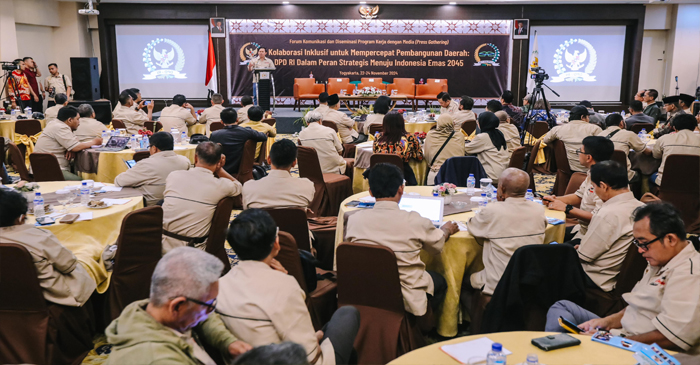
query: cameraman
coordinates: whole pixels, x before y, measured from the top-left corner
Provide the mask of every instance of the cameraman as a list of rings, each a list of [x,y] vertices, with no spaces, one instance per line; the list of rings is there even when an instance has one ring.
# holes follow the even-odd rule
[[[24,72],[26,65],[21,59],[14,60],[13,64],[18,65],[18,69],[15,69],[7,79],[7,99],[10,99],[14,110],[18,105],[23,111],[25,107],[31,106],[32,100],[38,103],[39,99],[30,86],[29,82]]]

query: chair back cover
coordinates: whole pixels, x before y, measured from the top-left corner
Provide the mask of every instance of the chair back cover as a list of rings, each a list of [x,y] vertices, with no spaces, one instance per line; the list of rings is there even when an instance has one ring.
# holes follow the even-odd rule
[[[511,155],[511,158],[508,167],[511,168],[509,167],[517,168],[522,170],[524,166],[525,160],[525,156],[528,148],[524,146],[523,146],[516,148]]]
[[[281,230],[280,229],[279,236],[280,251],[276,257],[276,258],[288,272],[288,274],[294,277],[304,292],[307,292],[306,284],[301,262],[301,260],[296,242],[292,235]]]
[[[18,120],[15,124],[15,134],[23,134],[29,136],[34,136],[42,131],[41,121],[34,119],[29,119],[25,120]]]
[[[126,129],[126,126],[123,121],[117,119],[113,119],[112,121],[112,125],[113,129],[117,130],[118,129]]]
[[[217,130],[223,129],[224,128],[224,124],[221,122],[212,122],[210,126],[210,131],[213,132]]]
[[[691,226],[698,221],[700,210],[700,156],[690,155],[671,155],[667,157],[663,173],[658,197],[662,200],[672,203],[679,210],[687,228],[691,228]]]
[[[135,153],[134,152],[133,160],[136,162],[138,162],[142,160],[150,157],[150,152],[148,151],[140,151]]]
[[[30,154],[29,158],[32,168],[34,180],[37,182],[60,181],[65,181],[61,168],[57,159],[53,154],[47,153],[35,153]]]
[[[8,147],[8,151],[9,159],[10,163],[18,174],[20,175],[21,180],[30,181],[34,181],[33,177],[29,173],[29,172],[25,163],[25,158],[23,153],[19,149],[17,145],[11,144]]]
[[[232,209],[233,211],[234,198],[230,197],[226,197],[219,201],[212,218],[212,222],[207,241],[205,251],[219,258],[224,264],[224,269],[222,273],[222,277],[232,268],[224,245],[226,240],[227,231],[230,220]]]
[[[303,208],[267,208],[265,209],[275,221],[280,230],[289,233],[294,239],[298,248],[311,252],[309,230],[307,219],[306,210]]]
[[[245,142],[238,173],[236,179],[242,184],[248,181],[253,179],[253,168],[255,161],[255,156],[257,141],[249,140]],[[262,147],[261,152],[262,154]]]
[[[455,157],[451,157],[444,162],[435,178],[435,184],[438,185],[447,182],[460,186],[465,186],[470,173],[473,174],[476,180],[476,188],[480,187],[480,178],[488,178],[488,177],[480,161],[475,156],[459,156]]]

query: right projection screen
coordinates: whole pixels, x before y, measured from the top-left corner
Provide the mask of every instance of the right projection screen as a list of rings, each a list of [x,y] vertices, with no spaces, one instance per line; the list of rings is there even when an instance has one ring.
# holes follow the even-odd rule
[[[559,98],[544,87],[547,100],[551,101],[574,102],[584,100],[604,102],[620,102],[620,95],[626,31],[626,26],[531,26],[530,51],[531,56],[535,43],[535,33],[537,41],[539,66],[544,68],[550,78],[544,82],[561,95]]]

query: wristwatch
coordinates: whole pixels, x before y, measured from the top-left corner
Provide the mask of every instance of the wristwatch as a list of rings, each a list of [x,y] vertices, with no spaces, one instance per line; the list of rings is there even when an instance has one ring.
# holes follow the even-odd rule
[[[573,208],[574,210],[574,206],[570,204],[567,204],[565,210],[565,214],[567,214],[568,215]]]

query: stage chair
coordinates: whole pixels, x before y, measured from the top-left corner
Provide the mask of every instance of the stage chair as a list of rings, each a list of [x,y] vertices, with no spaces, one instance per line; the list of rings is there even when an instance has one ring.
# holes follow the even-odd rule
[[[161,131],[162,131],[163,128],[162,123],[158,122],[150,121],[148,121],[144,123],[144,129],[147,131],[151,131],[154,133]]]
[[[224,269],[221,275],[225,275],[231,269],[231,265],[225,247],[226,236],[231,214],[234,204],[234,197],[226,197],[219,201],[216,208],[213,216],[208,238],[205,243],[205,251],[215,256],[221,260],[224,265]]]
[[[18,146],[10,144],[8,148],[8,155],[9,161],[13,168],[19,175],[21,180],[28,181],[34,181],[33,177],[29,172],[25,163],[25,158],[23,153],[19,150]]]
[[[512,167],[517,168],[521,170],[523,170],[524,165],[525,161],[525,156],[528,148],[524,146],[520,146],[522,147],[517,148],[512,152],[510,160],[508,167]]]
[[[476,121],[467,121],[463,123],[462,123],[461,127],[462,131],[466,134],[467,137],[472,135],[471,134],[476,130],[477,125]]]
[[[412,108],[415,102],[415,98],[416,86],[414,78],[394,78],[392,83],[387,86],[387,95],[391,95],[392,90],[397,90],[397,96],[403,96],[411,102]]]
[[[387,163],[392,164],[396,166],[403,172],[403,162],[402,158],[398,155],[394,154],[382,153],[374,153],[370,158],[370,169],[377,164],[382,163]]]
[[[111,124],[112,124],[113,129],[117,130],[118,129],[126,129],[126,127],[123,121],[117,119],[113,119]]]
[[[31,163],[34,179],[34,181],[39,182],[61,181],[65,181],[61,168],[57,159],[53,154],[45,153],[35,153],[30,154],[29,158]]]
[[[567,156],[565,145],[561,140],[556,140],[552,142],[557,169],[555,181],[552,193],[553,195],[560,196],[564,195],[567,186],[572,173]]]
[[[422,85],[416,85],[415,105],[414,110],[416,110],[420,100],[424,101],[427,109],[429,102],[437,101],[437,95],[441,92],[447,92],[448,88],[447,79],[427,79],[426,84]]]
[[[326,91],[329,95],[336,94],[340,95],[340,90],[345,89],[347,95],[352,95],[354,88],[355,90],[355,85],[350,82],[349,78],[329,78],[327,82],[327,91]]]
[[[221,122],[213,122],[210,126],[210,131],[213,132],[217,130],[223,129],[224,128],[224,124]]]
[[[315,108],[316,106],[316,101],[318,98],[319,94],[325,91],[325,84],[316,84],[314,78],[295,78],[294,80],[293,93],[295,101],[293,109],[294,110],[297,108],[301,109],[301,102],[304,100],[312,100]]]
[[[300,177],[307,178],[313,182],[315,187],[315,193],[314,198],[309,207],[318,216],[337,216],[341,202],[352,194],[352,181],[347,175],[335,174],[331,173],[327,174],[322,173],[317,153],[313,147],[298,146],[298,164]]]
[[[636,134],[638,134],[642,129],[646,129],[647,133],[648,133],[654,130],[654,125],[650,123],[636,123],[632,125],[628,128],[628,129]]]
[[[689,228],[699,219],[700,205],[700,156],[688,155],[669,155],[666,160],[658,196],[661,200],[669,202],[675,206],[679,210],[687,228]]]
[[[380,90],[386,90],[386,84],[383,83],[383,79],[381,78],[361,78],[361,81],[357,88],[361,89],[365,87],[374,87]]]

